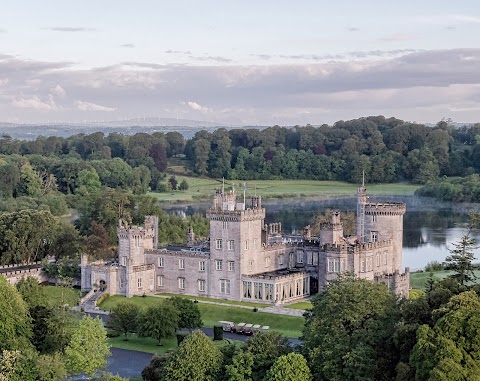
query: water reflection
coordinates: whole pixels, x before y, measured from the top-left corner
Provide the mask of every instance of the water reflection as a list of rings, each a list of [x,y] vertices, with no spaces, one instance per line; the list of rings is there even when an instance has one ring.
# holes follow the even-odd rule
[[[371,197],[370,201],[382,201],[403,202],[407,203],[407,211],[404,217],[403,243],[404,247],[404,265],[414,269],[423,268],[428,262],[436,260],[442,262],[449,253],[448,248],[451,248],[451,243],[459,240],[465,232],[465,225],[468,221],[468,213],[473,210],[480,210],[480,205],[444,203],[430,199],[411,196],[409,197]],[[304,226],[310,223],[313,216],[318,213],[323,213],[326,209],[355,210],[357,199],[353,198],[309,199],[300,200],[296,199],[268,200],[262,203],[266,208],[265,223],[281,222],[284,233],[296,234],[301,232]],[[183,215],[191,215],[195,213],[204,213],[210,204],[202,203],[180,207],[178,206],[165,208],[166,210]],[[475,231],[470,234],[480,242],[480,231]],[[476,250],[476,257],[480,260],[480,250]]]

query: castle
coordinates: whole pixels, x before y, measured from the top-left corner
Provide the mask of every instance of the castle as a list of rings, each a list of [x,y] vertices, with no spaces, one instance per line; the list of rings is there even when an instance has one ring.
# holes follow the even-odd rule
[[[121,220],[117,228],[118,244],[118,260],[111,263],[99,262],[89,263],[86,256],[81,257],[81,290],[103,289],[110,294],[120,294],[128,297],[152,293],[172,293],[240,301],[254,301],[276,304],[283,304],[315,294],[342,273],[349,272],[360,278],[383,283],[393,292],[408,298],[409,284],[409,268],[402,273],[402,246],[403,218],[406,208],[404,203],[369,202],[363,185],[357,192],[357,207],[356,236],[345,238],[339,212],[331,213],[329,222],[321,225],[320,237],[312,237],[310,228],[306,227],[302,236],[294,243],[284,240],[279,223],[264,225],[265,210],[262,206],[260,196],[253,196],[246,202],[244,193],[243,202],[238,202],[235,191],[217,190],[206,216],[210,223],[210,238],[207,244],[196,242],[193,230],[188,230],[188,247],[174,247],[158,248],[158,217],[147,216],[143,227],[129,225]]]

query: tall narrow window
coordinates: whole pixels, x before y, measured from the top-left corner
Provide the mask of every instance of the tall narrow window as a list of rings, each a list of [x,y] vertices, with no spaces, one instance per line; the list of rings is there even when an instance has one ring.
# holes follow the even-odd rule
[[[280,266],[283,265],[284,261],[284,256],[285,255],[281,254],[279,256],[278,262]]]
[[[228,261],[228,271],[233,272],[235,269],[235,262],[233,261]]]
[[[215,246],[217,250],[222,250],[223,246],[223,241],[220,239],[216,239],[215,242]]]
[[[223,221],[223,226],[222,226],[224,230],[228,230],[228,222],[227,221]]]
[[[163,287],[164,285],[164,276],[162,275],[158,275],[157,278],[157,287]]]
[[[181,270],[185,269],[185,260],[181,258],[180,260],[179,258],[179,269],[183,269]]]
[[[221,271],[223,268],[223,261],[221,260],[215,260],[215,266],[216,270]]]
[[[163,257],[159,257],[158,260],[158,267],[164,267],[164,259]]]
[[[137,285],[139,289],[142,288],[142,280],[143,279],[139,278],[137,280]]]
[[[371,231],[371,242],[377,242],[378,240],[378,231]]]
[[[249,248],[249,241],[247,240],[245,240],[245,250],[248,250]]]
[[[230,280],[222,279],[220,281],[220,292],[224,294],[230,294]]]
[[[206,283],[204,279],[200,279],[199,281],[198,279],[198,287],[200,292],[204,292],[205,290],[205,285]]]
[[[235,249],[235,241],[233,240],[229,240],[228,243],[228,250],[230,251],[234,251]]]
[[[185,278],[180,278],[182,277],[178,278],[178,283],[179,289],[184,290],[185,288]]]
[[[203,272],[203,270],[204,272],[206,268],[205,264],[205,261],[200,261],[199,264],[199,271]]]

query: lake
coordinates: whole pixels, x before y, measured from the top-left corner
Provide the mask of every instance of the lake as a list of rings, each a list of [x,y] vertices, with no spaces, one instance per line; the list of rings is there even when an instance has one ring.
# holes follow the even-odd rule
[[[403,246],[403,265],[413,270],[423,268],[428,262],[435,261],[442,262],[449,254],[448,249],[465,234],[468,220],[468,213],[473,210],[480,211],[480,204],[464,204],[446,203],[426,198],[414,196],[406,196],[390,197],[380,196],[368,198],[372,201],[406,202],[407,211],[404,217]],[[305,199],[272,199],[263,201],[263,205],[266,209],[266,216],[265,223],[281,222],[284,233],[291,234],[301,234],[303,227],[309,224],[313,216],[318,213],[322,213],[327,209],[349,210],[355,211],[357,199],[353,198]],[[200,203],[183,206],[175,206],[164,208],[168,211],[183,215],[191,215],[195,213],[204,213],[209,204],[205,203]],[[480,231],[476,230],[471,232],[471,237],[480,242]],[[480,249],[475,250],[477,262],[480,258]]]

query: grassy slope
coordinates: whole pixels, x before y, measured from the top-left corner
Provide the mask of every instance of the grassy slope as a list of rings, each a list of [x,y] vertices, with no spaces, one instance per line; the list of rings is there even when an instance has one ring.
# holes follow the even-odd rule
[[[311,309],[313,306],[311,302],[309,301],[301,301],[303,302],[299,302],[295,303],[285,306],[285,308],[296,309],[302,310]]]
[[[192,300],[204,301],[211,302],[222,303],[252,307],[263,308],[261,307],[269,306],[269,304],[262,303],[248,302],[231,301],[229,300],[218,299],[203,297],[199,297],[186,295],[182,295],[170,293],[159,293],[158,295],[169,297],[174,297],[172,296],[184,298]]]
[[[320,197],[343,196],[354,196],[359,185],[334,181],[296,180],[253,180],[247,182],[247,195],[252,194],[256,186],[257,193],[266,198],[271,197]],[[209,199],[215,189],[222,186],[222,181],[208,178],[176,176],[178,183],[184,179],[189,183],[189,190],[182,191],[159,193],[149,193],[161,201],[176,202],[182,202]],[[412,195],[419,186],[410,184],[379,184],[377,185],[368,185],[368,191],[370,195]],[[243,186],[243,181],[239,180],[235,180],[234,182],[238,190],[242,192]],[[232,181],[228,180],[224,184],[230,188]]]
[[[204,325],[208,327],[212,327],[220,320],[232,321],[236,323],[243,322],[270,326],[270,329],[277,331],[288,337],[292,337],[297,338],[301,336],[304,322],[304,317],[295,317],[259,312],[253,312],[253,308],[249,309],[201,303],[198,304]],[[129,300],[143,308],[163,302],[164,299],[156,297],[134,297]],[[121,296],[112,296],[100,304],[100,308],[106,310],[110,310],[121,301],[126,299]]]
[[[424,290],[427,281],[430,276],[430,272],[416,272],[410,274],[410,284],[411,288],[415,289]],[[445,278],[449,275],[453,274],[453,271],[446,270],[444,271],[438,271],[433,273],[434,278],[439,280]],[[480,270],[476,270],[474,274],[478,277],[477,281],[480,281]]]
[[[49,300],[50,305],[58,305],[67,304],[71,306],[75,306],[79,304],[80,298],[80,291],[77,289],[69,288],[58,286],[44,286],[44,290]]]

